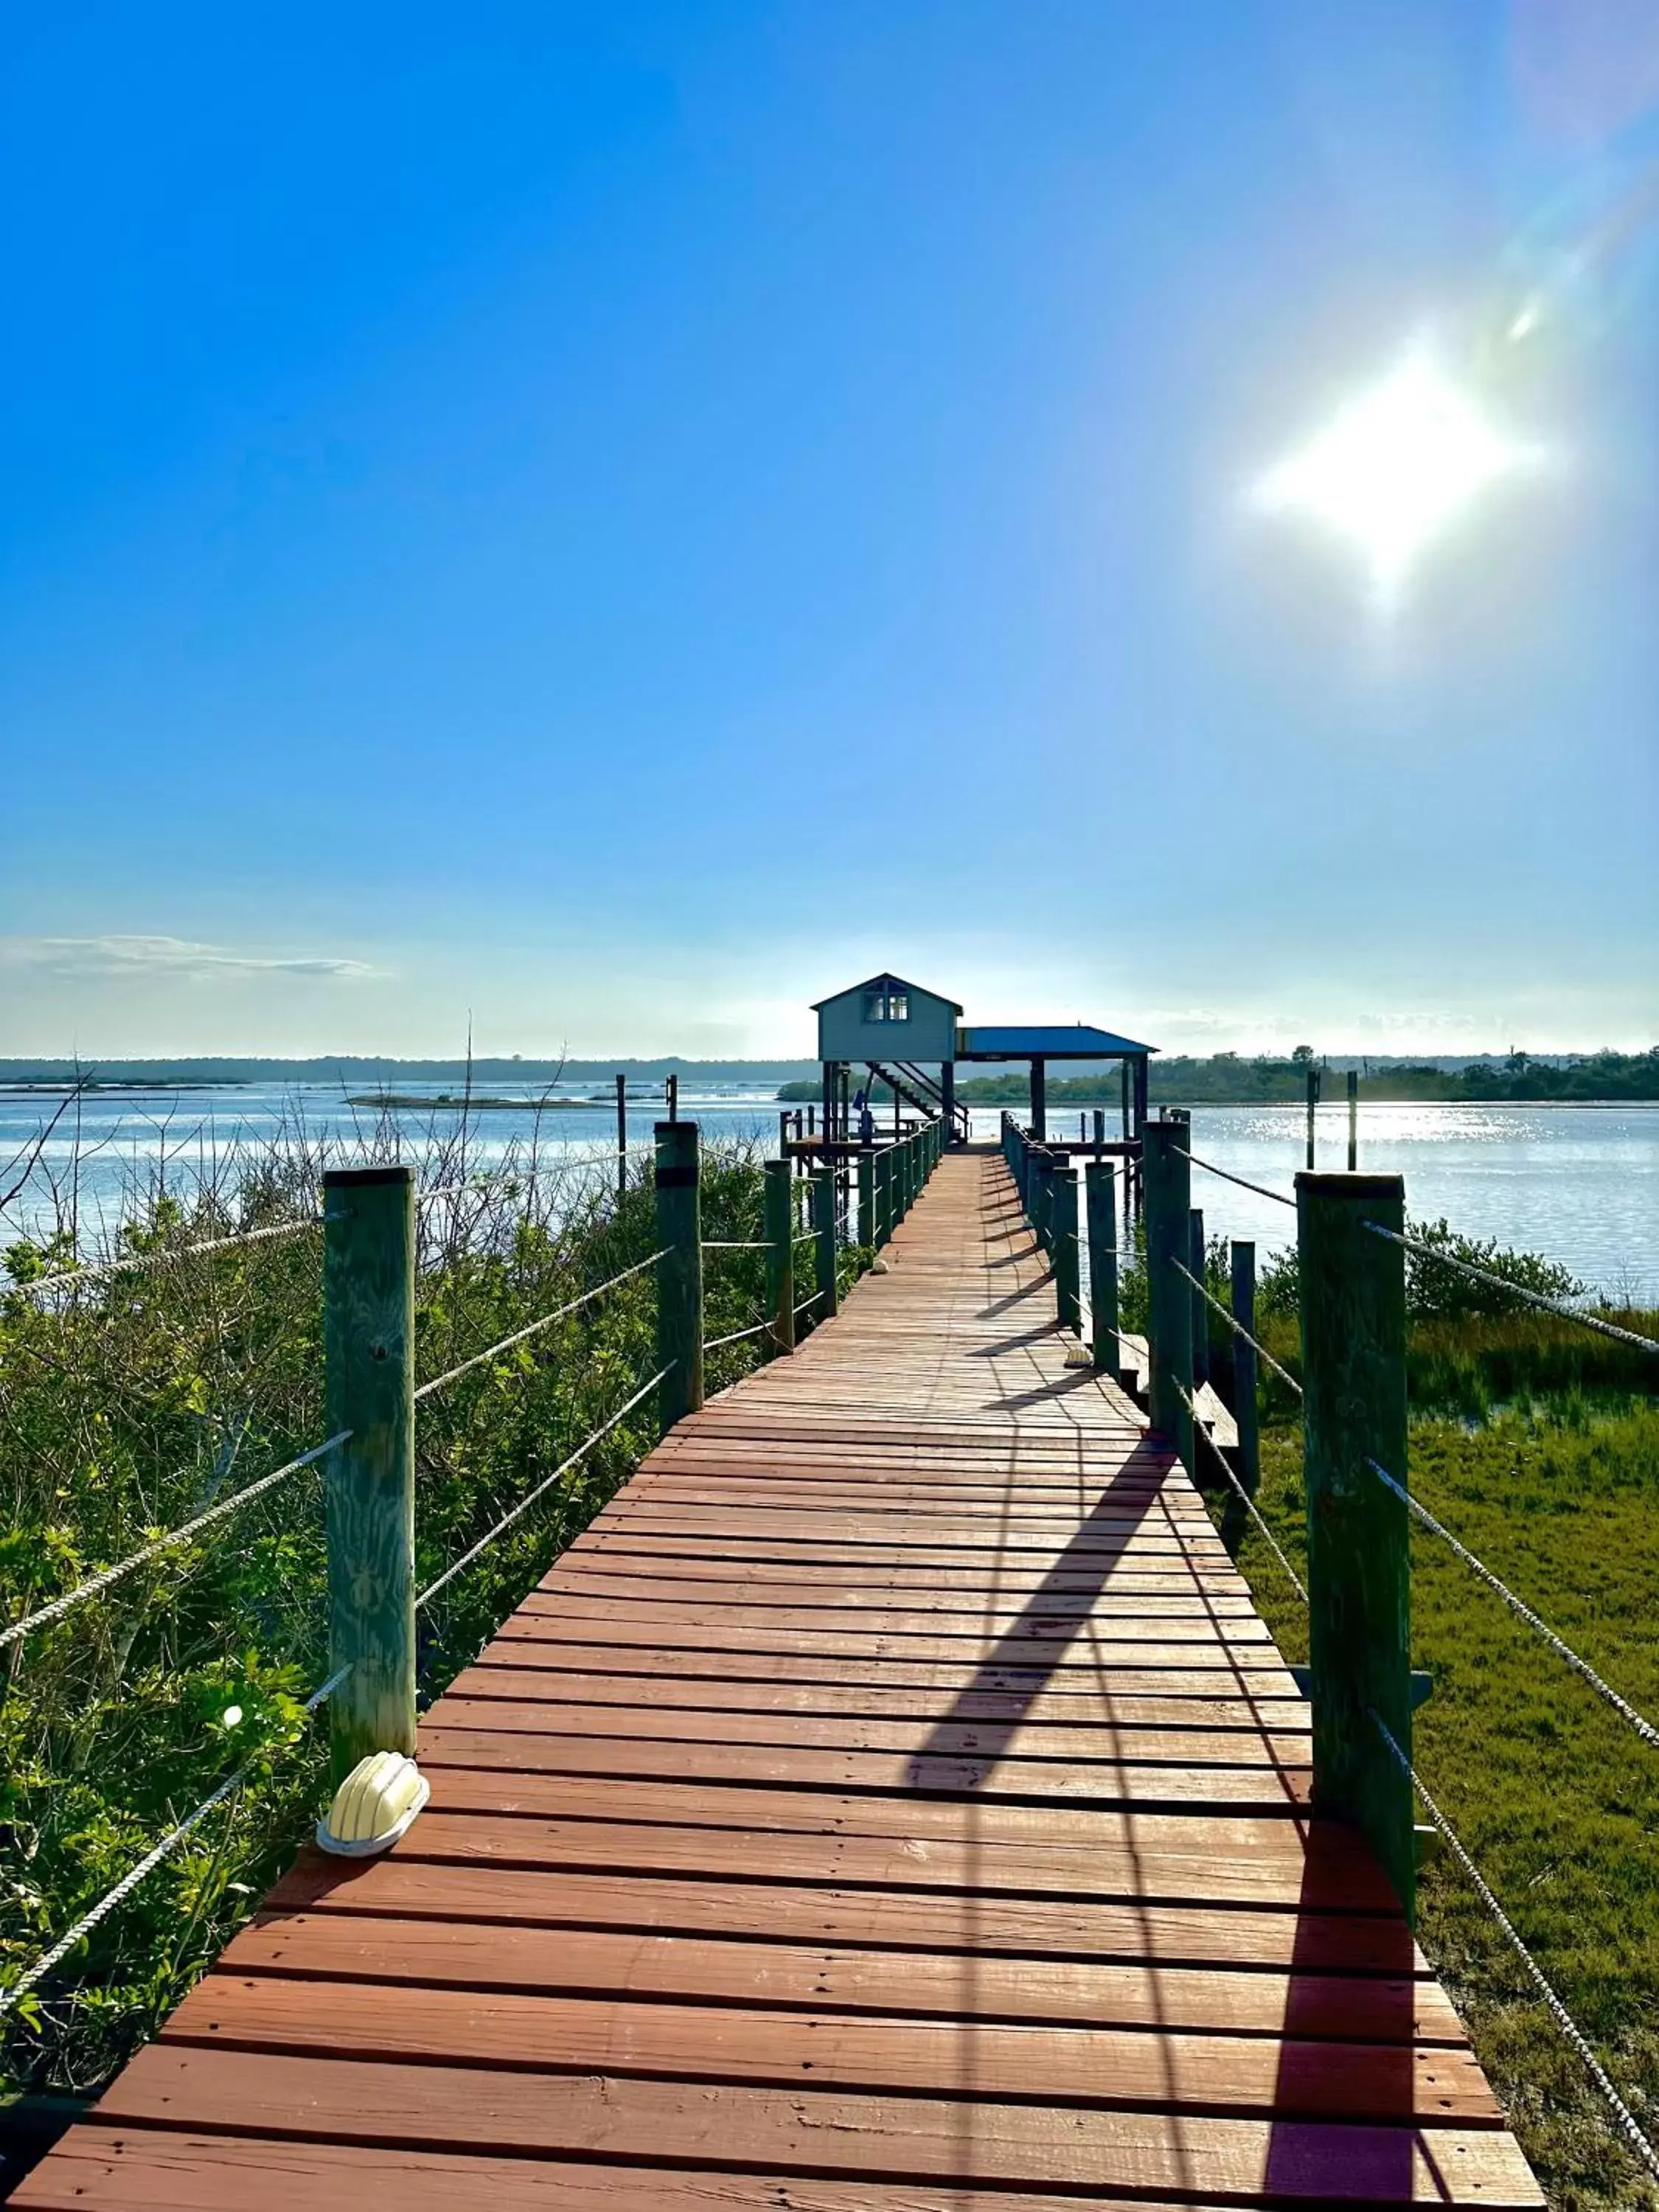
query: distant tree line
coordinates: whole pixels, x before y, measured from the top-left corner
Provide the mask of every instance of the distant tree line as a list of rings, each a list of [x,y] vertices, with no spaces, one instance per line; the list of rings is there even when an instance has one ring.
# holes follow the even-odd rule
[[[1474,1103],[1659,1101],[1659,1046],[1637,1054],[1612,1051],[1542,1059],[1517,1050],[1499,1061],[1480,1060],[1449,1069],[1430,1063],[1400,1062],[1362,1066],[1358,1092],[1362,1101]],[[1286,1058],[1221,1053],[1206,1058],[1157,1054],[1150,1060],[1149,1096],[1154,1103],[1238,1104],[1299,1102],[1305,1097],[1309,1067],[1324,1066],[1312,1048],[1304,1046]],[[1024,1065],[1015,1065],[997,1074],[957,1080],[955,1095],[964,1103],[981,1105],[1024,1104],[1029,1098],[1029,1077]],[[1046,1093],[1049,1103],[1115,1103],[1120,1093],[1116,1067],[1070,1076],[1049,1075]],[[820,1096],[821,1081],[811,1079],[784,1085],[779,1099],[801,1102]],[[1345,1074],[1340,1070],[1325,1073],[1326,1097],[1345,1096]],[[878,1081],[873,1093],[878,1100],[891,1095]]]

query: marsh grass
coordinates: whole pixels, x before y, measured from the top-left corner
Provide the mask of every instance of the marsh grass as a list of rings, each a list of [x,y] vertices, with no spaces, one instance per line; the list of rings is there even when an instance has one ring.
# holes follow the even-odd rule
[[[1413,1529],[1413,1656],[1433,1676],[1433,1696],[1415,1718],[1414,1764],[1651,2138],[1659,2129],[1659,1759],[1431,1532]],[[1500,1372],[1513,1402],[1473,1423],[1462,1408],[1419,1414],[1410,1432],[1410,1483],[1425,1504],[1650,1719],[1659,1714],[1659,1642],[1653,1635],[1654,1592],[1659,1586],[1659,1407],[1600,1376],[1550,1395],[1561,1349],[1528,1319],[1468,1325],[1468,1341],[1453,1346],[1436,1329],[1413,1353],[1461,1401],[1467,1376]],[[1556,2212],[1626,2212],[1659,2199],[1504,1938],[1454,1861],[1443,1850],[1424,1866],[1419,1939],[1469,2027],[1476,2050]],[[1283,1412],[1263,1432],[1261,1509],[1294,1562],[1305,1547],[1300,1426]],[[1306,1659],[1306,1619],[1261,1538],[1248,1531],[1239,1559],[1286,1657]]]

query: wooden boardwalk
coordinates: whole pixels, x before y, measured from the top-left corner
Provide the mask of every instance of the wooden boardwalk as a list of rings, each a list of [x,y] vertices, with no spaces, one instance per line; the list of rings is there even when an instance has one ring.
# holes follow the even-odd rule
[[[1049,1285],[996,1155],[949,1155],[890,1248],[891,1273],[864,1279],[836,1322],[675,1430],[426,1719],[422,1754],[434,1802],[390,1857],[356,1869],[307,1854],[209,1976],[14,2200],[58,2212],[222,2207],[523,2212],[1054,2212],[1079,2197],[1142,2205],[1542,2204],[1461,2027],[1357,1838],[1307,1816],[1308,1712],[1188,1480],[1122,1394],[1066,1365]]]

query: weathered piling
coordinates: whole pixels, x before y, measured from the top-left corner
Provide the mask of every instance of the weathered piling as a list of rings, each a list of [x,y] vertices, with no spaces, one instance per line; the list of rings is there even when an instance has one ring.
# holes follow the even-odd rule
[[[814,1246],[816,1267],[814,1322],[817,1323],[835,1315],[838,1310],[836,1251],[836,1170],[831,1164],[817,1167],[812,1173]]]
[[[1109,1161],[1091,1161],[1085,1170],[1086,1215],[1090,1261],[1091,1349],[1094,1369],[1115,1382],[1121,1380],[1122,1372],[1119,1337],[1119,1291],[1114,1168]]]
[[[1179,1258],[1184,1266],[1189,1248],[1190,1177],[1188,1116],[1167,1112],[1160,1121],[1148,1121],[1143,1134],[1146,1261],[1148,1279],[1151,1417],[1154,1426],[1170,1437],[1189,1474],[1194,1472],[1194,1428],[1186,1398],[1191,1389],[1192,1341],[1192,1297],[1188,1285],[1170,1262]]]
[[[763,1163],[763,1232],[766,1242],[768,1328],[764,1341],[769,1358],[791,1352],[794,1346],[793,1252],[794,1213],[791,1162],[787,1158]]]
[[[657,1265],[657,1365],[665,1370],[659,1389],[659,1419],[665,1430],[703,1403],[703,1291],[700,1203],[700,1133],[697,1122],[671,1121],[655,1124],[655,1195],[657,1241],[661,1255]]]
[[[1053,1180],[1052,1249],[1057,1317],[1060,1326],[1080,1334],[1081,1322],[1078,1189],[1076,1176],[1066,1162],[1057,1162]]]
[[[1373,1459],[1403,1486],[1407,1480],[1404,1252],[1366,1227],[1369,1221],[1400,1234],[1404,1225],[1403,1183],[1399,1176],[1302,1174],[1297,1179],[1302,1340],[1314,1802],[1320,1811],[1353,1821],[1368,1837],[1409,1917],[1414,1911],[1415,1875],[1413,1790],[1382,1741],[1374,1714],[1409,1759],[1412,1722],[1408,1515],[1407,1506],[1370,1470]]]
[[[325,1462],[331,1673],[350,1669],[330,1698],[331,1765],[337,1784],[368,1753],[388,1749],[412,1755],[416,1747],[414,1524],[414,1386],[415,1177],[409,1166],[329,1170],[324,1176],[324,1328],[326,1431],[351,1432]]]

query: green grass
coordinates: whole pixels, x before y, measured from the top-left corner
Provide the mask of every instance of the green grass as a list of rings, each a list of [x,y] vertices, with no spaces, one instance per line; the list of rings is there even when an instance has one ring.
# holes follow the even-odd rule
[[[1413,1762],[1650,2138],[1659,2132],[1659,1753],[1644,1744],[1431,1532],[1413,1535],[1413,1653],[1434,1679],[1433,1698],[1417,1715]],[[1659,1715],[1659,1410],[1650,1401],[1571,1393],[1551,1403],[1534,1394],[1524,1411],[1501,1411],[1476,1428],[1457,1419],[1418,1418],[1411,1428],[1411,1486],[1427,1506],[1649,1719]],[[1498,1928],[1449,1854],[1442,1850],[1424,1866],[1419,1939],[1469,2027],[1477,2051],[1556,2212],[1626,2212],[1659,2199]],[[1300,1430],[1281,1421],[1263,1434],[1261,1509],[1294,1562],[1304,1547]],[[1306,1618],[1264,1542],[1252,1529],[1240,1561],[1286,1657],[1306,1657]]]

